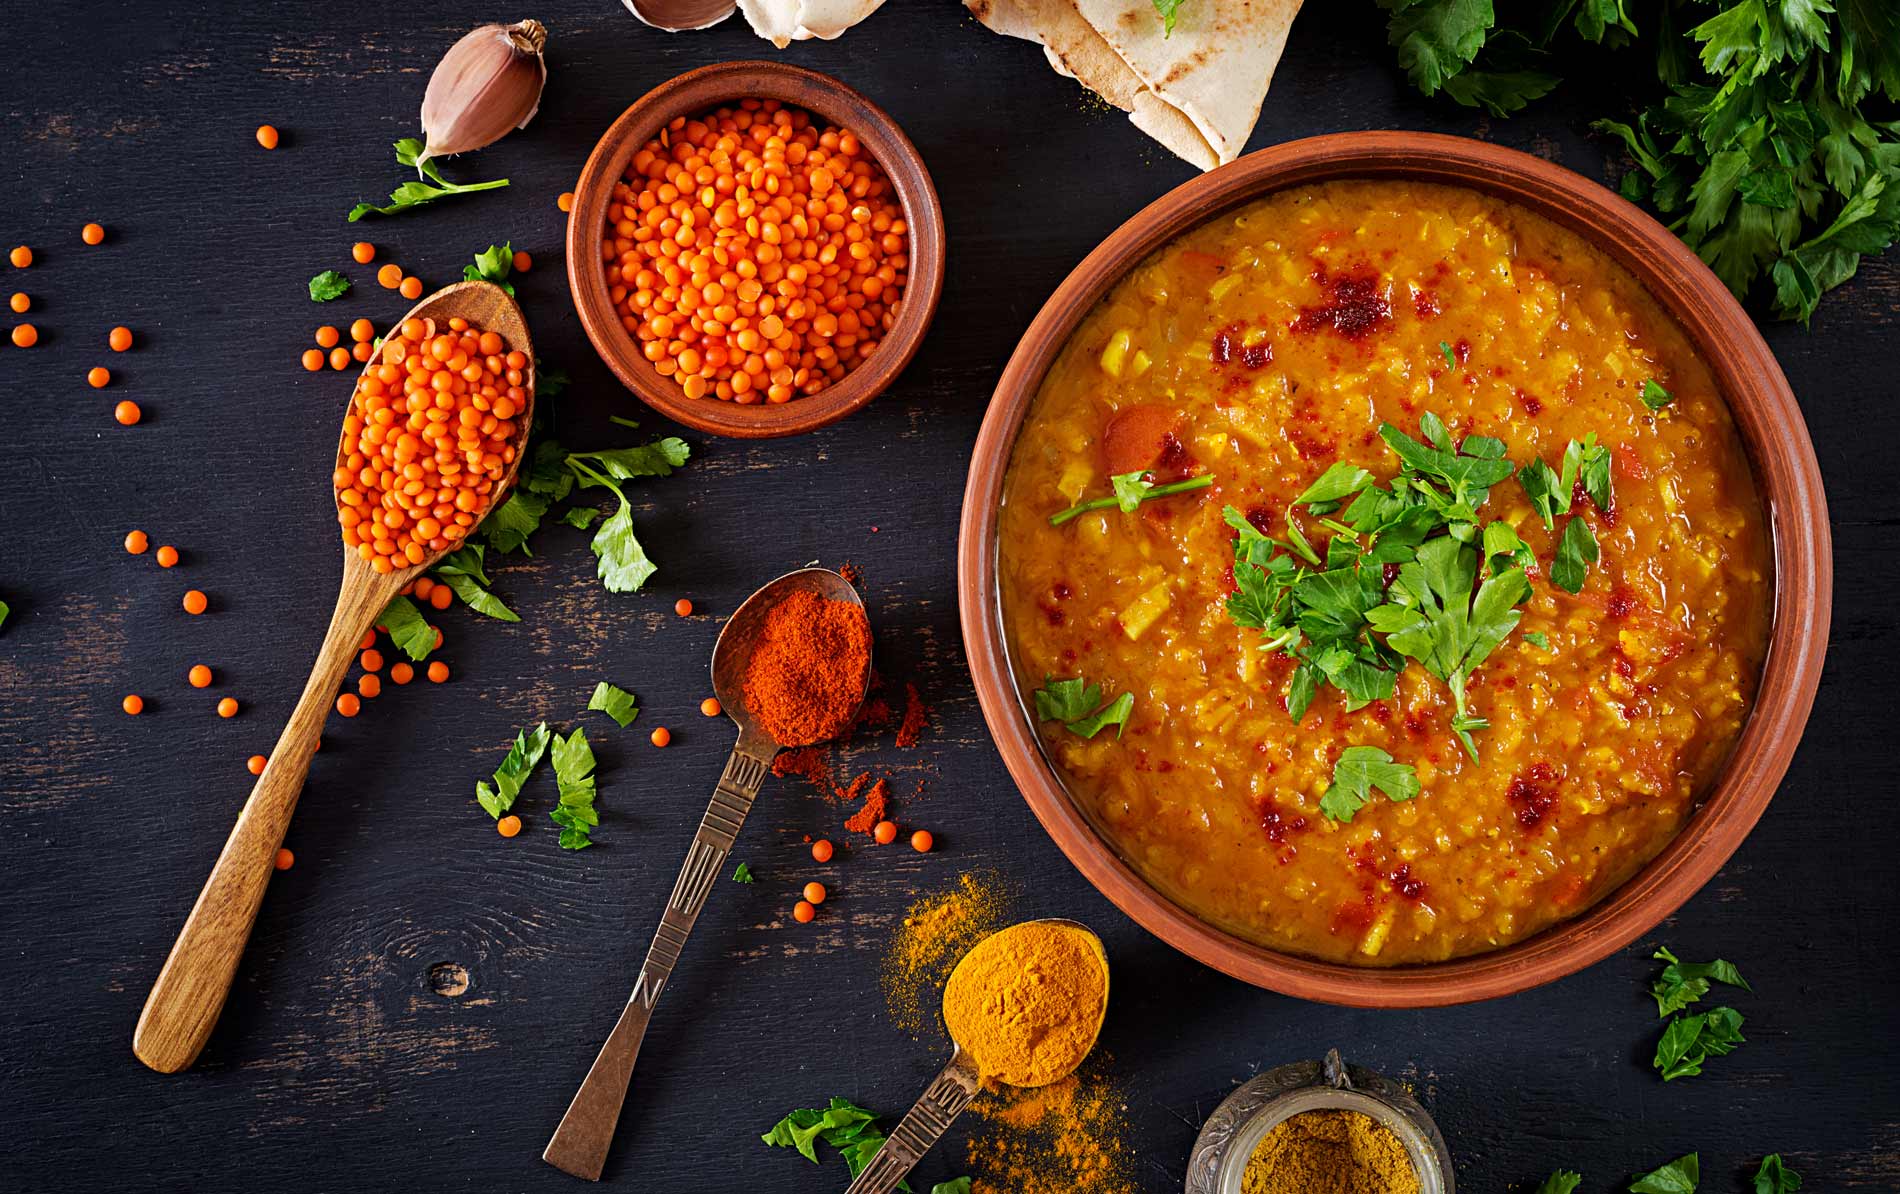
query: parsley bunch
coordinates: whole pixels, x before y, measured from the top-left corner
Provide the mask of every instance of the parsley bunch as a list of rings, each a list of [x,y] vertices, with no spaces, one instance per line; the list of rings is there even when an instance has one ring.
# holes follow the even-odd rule
[[[1226,610],[1235,624],[1262,632],[1261,650],[1284,653],[1298,662],[1286,692],[1288,712],[1297,723],[1324,684],[1341,690],[1349,711],[1394,695],[1398,671],[1414,660],[1449,685],[1456,707],[1451,727],[1474,761],[1478,752],[1471,734],[1489,724],[1467,708],[1466,685],[1471,674],[1520,623],[1520,605],[1531,593],[1525,569],[1532,557],[1508,523],[1481,524],[1480,510],[1493,486],[1518,472],[1495,437],[1469,436],[1456,445],[1442,419],[1428,411],[1421,420],[1423,443],[1388,423],[1378,433],[1402,465],[1388,486],[1377,485],[1371,472],[1347,462],[1336,463],[1294,501],[1331,534],[1323,558],[1289,511],[1285,540],[1268,536],[1230,505],[1223,516],[1233,531],[1235,590]],[[1601,461],[1603,497],[1608,500],[1607,450],[1574,444],[1577,471]],[[1563,477],[1539,461],[1525,467],[1525,491],[1539,504],[1533,485],[1551,488],[1543,476]],[[1588,561],[1596,558],[1596,543],[1587,526],[1574,517],[1570,524],[1588,538]],[[1576,569],[1588,567],[1580,547],[1571,548]],[[1569,563],[1561,543],[1555,572]],[[1387,566],[1398,568],[1389,588],[1384,579]]]
[[[1767,281],[1775,315],[1808,321],[1822,294],[1852,277],[1862,256],[1882,252],[1900,237],[1900,128],[1892,106],[1900,99],[1900,7],[1887,0],[1674,0],[1638,7],[1625,0],[1564,0],[1555,4],[1510,6],[1502,22],[1492,0],[1377,0],[1388,16],[1388,40],[1417,88],[1507,117],[1558,86],[1558,55],[1642,47],[1652,55],[1657,84],[1630,121],[1598,120],[1591,127],[1621,139],[1637,165],[1621,181],[1625,197],[1652,205],[1740,298]],[[1630,75],[1629,63],[1590,65]]]

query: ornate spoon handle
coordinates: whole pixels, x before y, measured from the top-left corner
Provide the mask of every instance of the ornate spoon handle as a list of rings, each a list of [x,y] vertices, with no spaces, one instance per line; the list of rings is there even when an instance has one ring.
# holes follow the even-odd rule
[[[890,1194],[975,1097],[980,1085],[979,1073],[966,1055],[959,1048],[878,1151],[845,1194]]]
[[[776,747],[762,736],[742,731],[695,835],[629,1000],[546,1148],[542,1159],[567,1173],[590,1180],[599,1180],[649,1020],[769,769]]]

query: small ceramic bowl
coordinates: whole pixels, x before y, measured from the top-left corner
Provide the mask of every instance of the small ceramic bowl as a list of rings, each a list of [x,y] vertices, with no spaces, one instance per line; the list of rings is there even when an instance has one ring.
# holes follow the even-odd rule
[[[1650,216],[1600,185],[1540,158],[1474,140],[1423,133],[1374,131],[1311,138],[1264,149],[1181,185],[1133,217],[1092,252],[1057,289],[1028,328],[999,381],[972,453],[959,537],[959,601],[964,643],[980,705],[1006,766],[1044,828],[1088,880],[1134,920],[1182,951],[1234,977],[1296,997],[1349,1005],[1384,1007],[1437,1006],[1511,995],[1575,972],[1630,944],[1671,914],[1717,873],[1760,818],[1790,763],[1814,700],[1828,639],[1832,570],[1827,506],[1814,449],[1789,384],[1753,323],[1715,275],[1678,238]],[[1201,920],[1148,884],[1067,789],[1041,747],[1036,724],[1012,673],[1000,611],[997,569],[998,510],[1012,446],[1042,379],[1075,328],[1116,282],[1155,250],[1224,211],[1275,191],[1342,178],[1406,179],[1479,190],[1528,209],[1583,237],[1632,274],[1678,323],[1714,376],[1750,457],[1773,541],[1775,604],[1769,646],[1752,712],[1724,768],[1678,835],[1630,879],[1582,914],[1505,948],[1445,962],[1378,968],[1329,963],[1263,948]]]
[[[1254,1077],[1231,1093],[1205,1122],[1191,1151],[1184,1194],[1242,1194],[1245,1169],[1260,1141],[1277,1125],[1304,1112],[1333,1109],[1362,1112],[1394,1134],[1404,1148],[1419,1180],[1420,1194],[1455,1194],[1454,1168],[1445,1140],[1433,1120],[1404,1087],[1373,1072],[1345,1065],[1335,1048],[1320,1062],[1290,1063]]]
[[[944,277],[945,239],[940,201],[922,157],[890,116],[854,89],[829,76],[776,62],[739,60],[690,71],[655,88],[627,109],[598,141],[575,188],[567,240],[568,283],[584,329],[600,356],[624,385],[649,406],[677,422],[705,432],[740,438],[764,438],[800,434],[833,423],[867,404],[893,382],[917,352],[938,304]],[[775,99],[807,110],[830,124],[849,128],[890,179],[909,230],[908,275],[897,320],[873,354],[836,383],[816,395],[783,403],[743,405],[710,397],[692,399],[643,357],[637,340],[625,330],[611,301],[599,243],[613,189],[640,148],[673,118],[696,116],[748,98]]]

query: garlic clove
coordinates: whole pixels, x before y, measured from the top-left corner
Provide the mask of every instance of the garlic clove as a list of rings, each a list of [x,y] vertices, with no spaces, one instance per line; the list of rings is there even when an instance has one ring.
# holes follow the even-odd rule
[[[679,32],[706,28],[725,20],[737,7],[736,0],[623,0],[624,6],[645,24],[669,32]]]
[[[546,28],[536,20],[525,20],[513,25],[488,25],[477,28],[459,40],[438,63],[425,92],[420,116],[425,140],[424,158],[468,152],[488,146],[515,129],[525,127],[537,112],[547,75],[543,53],[547,36]]]
[[[740,8],[754,32],[783,49],[793,40],[819,39],[832,40],[882,6],[883,0],[738,0]]]

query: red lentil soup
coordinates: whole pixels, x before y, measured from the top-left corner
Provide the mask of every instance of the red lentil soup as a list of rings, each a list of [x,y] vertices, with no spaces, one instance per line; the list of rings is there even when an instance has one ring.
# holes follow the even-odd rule
[[[1765,649],[1773,594],[1768,534],[1749,465],[1720,393],[1678,328],[1628,274],[1574,234],[1511,204],[1465,189],[1392,181],[1345,181],[1288,190],[1216,218],[1145,260],[1085,319],[1046,376],[1014,446],[999,523],[1001,604],[1013,668],[1024,692],[1076,675],[1135,699],[1126,727],[1084,738],[1053,719],[1039,722],[1044,749],[1093,823],[1151,884],[1204,920],[1265,947],[1355,965],[1419,964],[1495,950],[1578,913],[1618,886],[1676,835],[1722,767],[1750,710]],[[1400,466],[1377,432],[1387,421],[1415,436],[1427,411],[1442,417],[1453,435],[1501,439],[1511,462],[1558,465],[1568,443],[1593,433],[1609,449],[1614,501],[1599,510],[1578,482],[1571,506],[1548,530],[1517,478],[1494,483],[1480,517],[1510,523],[1534,557],[1520,623],[1470,675],[1468,701],[1490,725],[1474,734],[1480,760],[1470,759],[1451,730],[1453,701],[1445,681],[1407,660],[1390,697],[1351,710],[1340,689],[1324,685],[1296,725],[1285,700],[1295,661],[1230,619],[1235,533],[1222,519],[1228,505],[1269,534],[1283,537],[1294,499],[1336,462],[1358,464],[1386,483]],[[1401,802],[1377,793],[1346,822],[1319,809],[1342,750],[1372,745],[1415,771],[1421,794]],[[1143,470],[1153,484],[1209,475],[1211,487],[1051,523],[1053,513],[1110,492],[1110,476]],[[1548,576],[1568,518],[1586,519],[1602,550],[1574,597]],[[1650,379],[1674,396],[1659,412],[1641,400]],[[1327,533],[1302,506],[1296,517],[1323,552]]]

